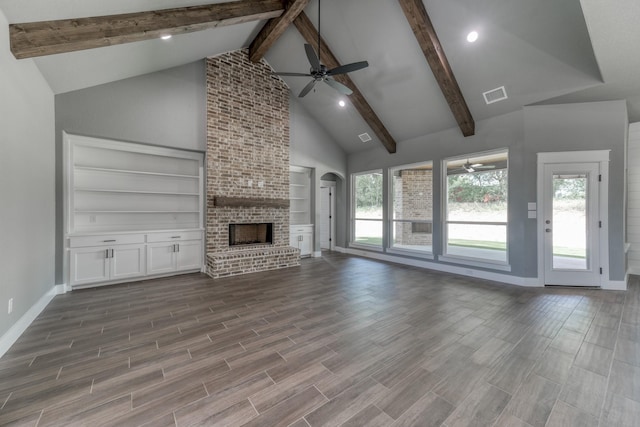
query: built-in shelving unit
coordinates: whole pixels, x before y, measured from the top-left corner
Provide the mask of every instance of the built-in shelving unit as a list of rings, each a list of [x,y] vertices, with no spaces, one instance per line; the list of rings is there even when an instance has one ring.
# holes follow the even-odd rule
[[[311,206],[310,200],[311,190],[311,170],[307,168],[295,166],[290,166],[290,217],[290,221],[291,225],[310,224],[311,220],[310,210]]]
[[[74,288],[126,281],[154,276],[196,271],[201,271],[203,265],[204,237],[203,153],[66,134],[64,134],[65,217],[65,232],[68,257],[65,265],[69,285]]]
[[[290,245],[300,249],[300,256],[311,256],[313,252],[313,224],[311,224],[311,169],[297,166],[290,166],[290,234]]]
[[[110,232],[202,228],[203,221],[202,174],[203,154],[194,152],[71,135],[66,135],[67,187],[67,234],[94,232]]]

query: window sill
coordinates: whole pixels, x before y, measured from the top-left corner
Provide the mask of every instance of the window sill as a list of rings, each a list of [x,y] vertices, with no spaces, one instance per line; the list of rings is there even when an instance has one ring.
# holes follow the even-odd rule
[[[351,248],[366,250],[378,252],[383,252],[382,247],[380,246],[371,245],[355,243],[350,241],[349,246]]]
[[[437,259],[438,261],[469,266],[473,267],[477,267],[495,270],[506,271],[511,272],[511,267],[509,263],[503,262],[487,260],[476,258],[467,257],[451,255],[440,255]]]
[[[406,249],[388,248],[385,253],[402,256],[408,256],[416,258],[420,258],[424,259],[433,260],[434,256],[432,252],[423,251]]]

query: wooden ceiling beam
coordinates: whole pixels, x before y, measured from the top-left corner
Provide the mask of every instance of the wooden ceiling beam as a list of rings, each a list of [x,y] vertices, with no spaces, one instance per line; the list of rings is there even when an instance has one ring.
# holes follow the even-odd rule
[[[311,0],[289,0],[284,13],[279,17],[270,19],[261,30],[251,43],[249,49],[249,59],[254,63],[259,62],[273,45],[289,26],[304,9]]]
[[[332,76],[337,81],[345,85],[353,90],[353,94],[349,96],[351,102],[374,132],[390,154],[396,152],[396,142],[368,103],[365,98],[350,77],[346,74]],[[301,12],[293,22],[296,27],[305,40],[317,50],[318,38],[318,32],[304,12]],[[324,40],[324,39],[320,39],[321,61],[328,69],[332,69],[341,65]]]
[[[464,136],[475,135],[475,124],[466,102],[440,43],[436,32],[432,24],[422,0],[398,0],[429,65],[454,116]]]
[[[17,59],[62,53],[158,38],[162,35],[177,35],[211,28],[279,17],[284,11],[283,0],[240,0],[223,3],[105,16],[14,24],[9,25],[11,51]]]

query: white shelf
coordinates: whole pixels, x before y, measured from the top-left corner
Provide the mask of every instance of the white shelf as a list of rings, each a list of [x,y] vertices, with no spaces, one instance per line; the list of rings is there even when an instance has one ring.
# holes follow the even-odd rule
[[[302,167],[291,166],[290,170],[289,179],[290,221],[290,225],[309,224],[311,217],[310,210],[311,206],[310,202],[311,196],[311,169]]]
[[[64,168],[65,172],[65,232],[69,234],[108,231],[117,232],[121,230],[145,232],[150,229],[201,229],[204,223],[204,155],[200,153],[161,147],[65,134]]]
[[[197,179],[201,178],[197,175],[190,175],[167,173],[153,172],[118,169],[108,168],[94,167],[77,165],[73,167],[75,170],[94,171],[115,173],[130,174],[142,175],[161,176],[181,178],[193,179]]]
[[[165,195],[190,196],[199,196],[199,193],[192,193],[170,192],[143,191],[135,190],[126,190],[104,189],[82,188],[75,188],[75,191],[88,192],[118,193],[133,194],[142,194]]]
[[[148,211],[130,210],[77,210],[74,212],[79,213],[93,214],[96,213],[142,213],[146,214],[155,213],[166,213],[170,214],[187,213],[191,214],[195,213],[199,213],[201,211],[183,211],[177,210],[173,211],[155,210]]]

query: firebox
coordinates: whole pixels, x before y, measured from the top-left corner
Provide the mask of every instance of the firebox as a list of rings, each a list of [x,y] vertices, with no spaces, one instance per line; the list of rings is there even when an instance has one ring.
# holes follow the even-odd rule
[[[229,246],[253,245],[262,244],[273,244],[273,223],[252,223],[250,224],[229,224]]]

